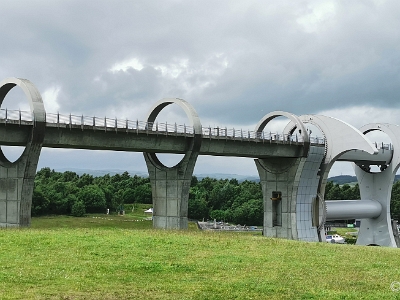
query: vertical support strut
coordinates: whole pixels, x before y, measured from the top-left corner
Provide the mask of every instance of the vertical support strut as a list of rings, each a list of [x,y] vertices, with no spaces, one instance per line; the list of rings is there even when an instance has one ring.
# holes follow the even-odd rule
[[[161,110],[166,106],[173,103],[177,104],[184,109],[193,127],[196,134],[192,137],[188,137],[188,149],[183,158],[175,167],[166,167],[160,162],[155,153],[144,152],[144,156],[148,170],[152,188],[153,208],[153,227],[165,229],[188,229],[188,202],[190,185],[194,168],[199,152],[202,140],[200,119],[191,105],[182,99],[163,99],[156,103],[151,110],[148,118],[146,127],[153,123]]]
[[[309,241],[319,241],[317,228],[319,224],[312,212],[316,213],[315,207],[317,199],[319,178],[318,173],[318,167],[323,159],[324,151],[323,147],[315,147],[311,146],[308,158],[280,158],[258,159],[255,160],[259,175],[263,193],[264,205],[264,236]]]
[[[20,158],[14,162],[10,162],[5,156],[0,148],[0,227],[14,227],[29,226],[31,222],[31,213],[32,197],[34,185],[34,179],[45,133],[45,111],[41,95],[32,83],[26,79],[12,78],[7,78],[0,83],[0,103],[2,103],[5,97],[10,90],[16,86],[20,87],[24,92],[29,102],[31,111],[35,121],[35,126],[32,127],[32,133]]]
[[[382,207],[382,212],[378,217],[361,219],[361,224],[358,235],[357,244],[362,245],[368,245],[372,244],[376,245],[392,247],[399,247],[398,242],[393,232],[392,222],[390,214],[390,205],[392,188],[396,173],[400,166],[400,138],[400,126],[389,124],[369,124],[364,126],[360,129],[364,134],[373,131],[381,131],[387,134],[390,138],[394,146],[392,159],[389,165],[383,171],[375,173],[369,172],[361,168],[355,164],[353,165],[359,184],[361,199],[373,199],[379,203]]]

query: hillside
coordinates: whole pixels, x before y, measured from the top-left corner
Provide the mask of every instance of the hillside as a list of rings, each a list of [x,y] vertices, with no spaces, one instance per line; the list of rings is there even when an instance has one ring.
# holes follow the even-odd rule
[[[0,272],[1,299],[217,299],[391,299],[395,299],[397,295],[391,288],[391,283],[400,280],[395,263],[400,257],[399,249],[304,242],[267,238],[251,233],[198,231],[194,229],[186,231],[151,230],[151,221],[136,222],[127,217],[111,216],[107,218],[74,218],[62,217],[32,218],[32,229],[16,230],[0,230],[0,237],[2,266]],[[66,220],[79,220],[81,225],[64,227]],[[143,229],[146,222],[149,229]]]
[[[354,183],[358,182],[356,176],[344,175],[338,175],[340,176],[336,176],[328,178],[328,180],[340,185]],[[395,182],[399,180],[400,180],[400,175],[395,175]]]

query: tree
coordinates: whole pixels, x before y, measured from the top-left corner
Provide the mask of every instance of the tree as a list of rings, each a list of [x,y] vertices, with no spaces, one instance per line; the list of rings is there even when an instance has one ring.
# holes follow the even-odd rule
[[[208,219],[209,213],[209,209],[207,205],[207,203],[204,199],[198,198],[200,199],[189,199],[188,206],[188,217],[191,219],[198,219],[196,220]]]
[[[135,200],[135,202],[139,203],[150,204],[152,203],[152,192],[150,183],[144,183],[136,188],[134,191],[133,196]]]
[[[86,212],[85,208],[85,204],[81,201],[76,201],[72,206],[71,210],[71,214],[76,217],[80,217],[84,216]]]
[[[83,174],[78,180],[76,185],[78,186],[76,187],[82,188],[89,185],[92,185],[94,180],[93,176],[88,174]]]
[[[326,200],[343,200],[340,186],[338,184],[334,184],[333,186],[326,195]]]
[[[393,184],[393,186],[391,196],[391,201],[390,205],[391,217],[396,220],[400,220],[400,181],[398,181]]]
[[[32,198],[32,215],[35,216],[46,214],[48,210],[48,207],[50,203],[49,199],[47,198],[40,187],[35,187]]]
[[[225,221],[226,217],[226,215],[224,210],[213,210],[210,215],[211,219],[214,219],[220,221]]]
[[[105,212],[106,208],[106,202],[105,195],[102,189],[100,188],[96,185],[86,185],[88,186],[85,186],[79,191],[78,196],[78,200],[81,201],[85,204],[87,214],[88,213],[94,213]]]

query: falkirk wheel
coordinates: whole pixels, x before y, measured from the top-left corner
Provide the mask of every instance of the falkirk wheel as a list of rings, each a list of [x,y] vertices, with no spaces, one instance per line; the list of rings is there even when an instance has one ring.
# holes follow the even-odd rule
[[[309,241],[326,241],[324,226],[325,221],[336,220],[361,219],[361,224],[357,241],[357,245],[377,245],[391,247],[400,247],[397,225],[390,217],[390,209],[391,191],[395,176],[400,164],[399,144],[400,132],[400,126],[388,124],[371,124],[364,126],[359,130],[343,121],[333,118],[320,115],[305,115],[297,117],[288,113],[278,112],[272,112],[264,117],[260,124],[263,126],[274,117],[279,116],[289,117],[290,121],[284,132],[289,135],[296,131],[304,133],[304,126],[310,124],[318,128],[325,138],[325,147],[321,148],[310,144],[308,154],[304,157],[294,158],[290,161],[286,159],[279,162],[272,158],[255,160],[260,176],[264,199],[264,236]],[[353,163],[360,189],[361,200],[335,200],[323,199],[329,171],[336,161],[349,161]],[[376,130],[384,132],[391,138],[393,147],[378,149],[364,134]],[[370,166],[379,164],[381,172],[372,172]]]
[[[266,114],[256,125],[254,141],[264,141],[264,128],[276,117],[286,117],[288,122],[282,135],[289,140],[296,135],[296,143],[302,145],[301,152],[295,157],[266,156],[254,159],[261,181],[264,205],[263,236],[315,242],[325,241],[324,221],[342,219],[362,219],[356,244],[399,247],[399,240],[397,228],[390,218],[390,207],[391,191],[395,175],[400,165],[400,127],[392,124],[369,124],[357,129],[343,121],[330,117],[319,115],[307,115],[297,116],[291,113],[278,111]],[[146,130],[154,130],[152,127],[159,113],[167,106],[173,104],[184,110],[193,128],[193,134],[186,136],[186,149],[182,160],[173,167],[165,167],[154,152],[143,152],[150,178],[154,210],[152,227],[166,229],[186,229],[188,225],[188,201],[190,184],[197,158],[201,154],[203,135],[200,119],[194,108],[187,101],[176,98],[169,98],[155,102],[146,119]],[[0,82],[0,105],[12,87],[22,88],[30,105],[33,124],[24,151],[17,161],[9,162],[0,147],[0,227],[30,226],[33,185],[39,157],[45,138],[46,130],[46,112],[39,92],[29,80],[16,78],[8,78]],[[352,161],[360,188],[361,200],[334,200],[324,199],[325,188],[330,169],[336,161]],[[390,137],[393,147],[379,149],[367,138],[366,134],[373,131],[381,131]],[[312,141],[307,126],[315,126],[324,137],[323,145]],[[380,165],[380,171],[375,172],[371,170],[371,165]]]

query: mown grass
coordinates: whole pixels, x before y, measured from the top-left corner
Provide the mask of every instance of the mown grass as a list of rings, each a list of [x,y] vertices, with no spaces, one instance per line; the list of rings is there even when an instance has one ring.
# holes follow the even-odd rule
[[[224,232],[210,232],[193,230],[183,231],[168,231],[151,229],[151,221],[126,221],[132,216],[112,216],[111,220],[90,216],[84,218],[57,217],[33,218],[31,229],[0,229],[0,299],[293,299],[400,299],[400,294],[392,291],[389,285],[394,281],[400,281],[400,273],[397,266],[400,256],[400,250],[388,248],[301,242],[265,238],[259,235]]]

